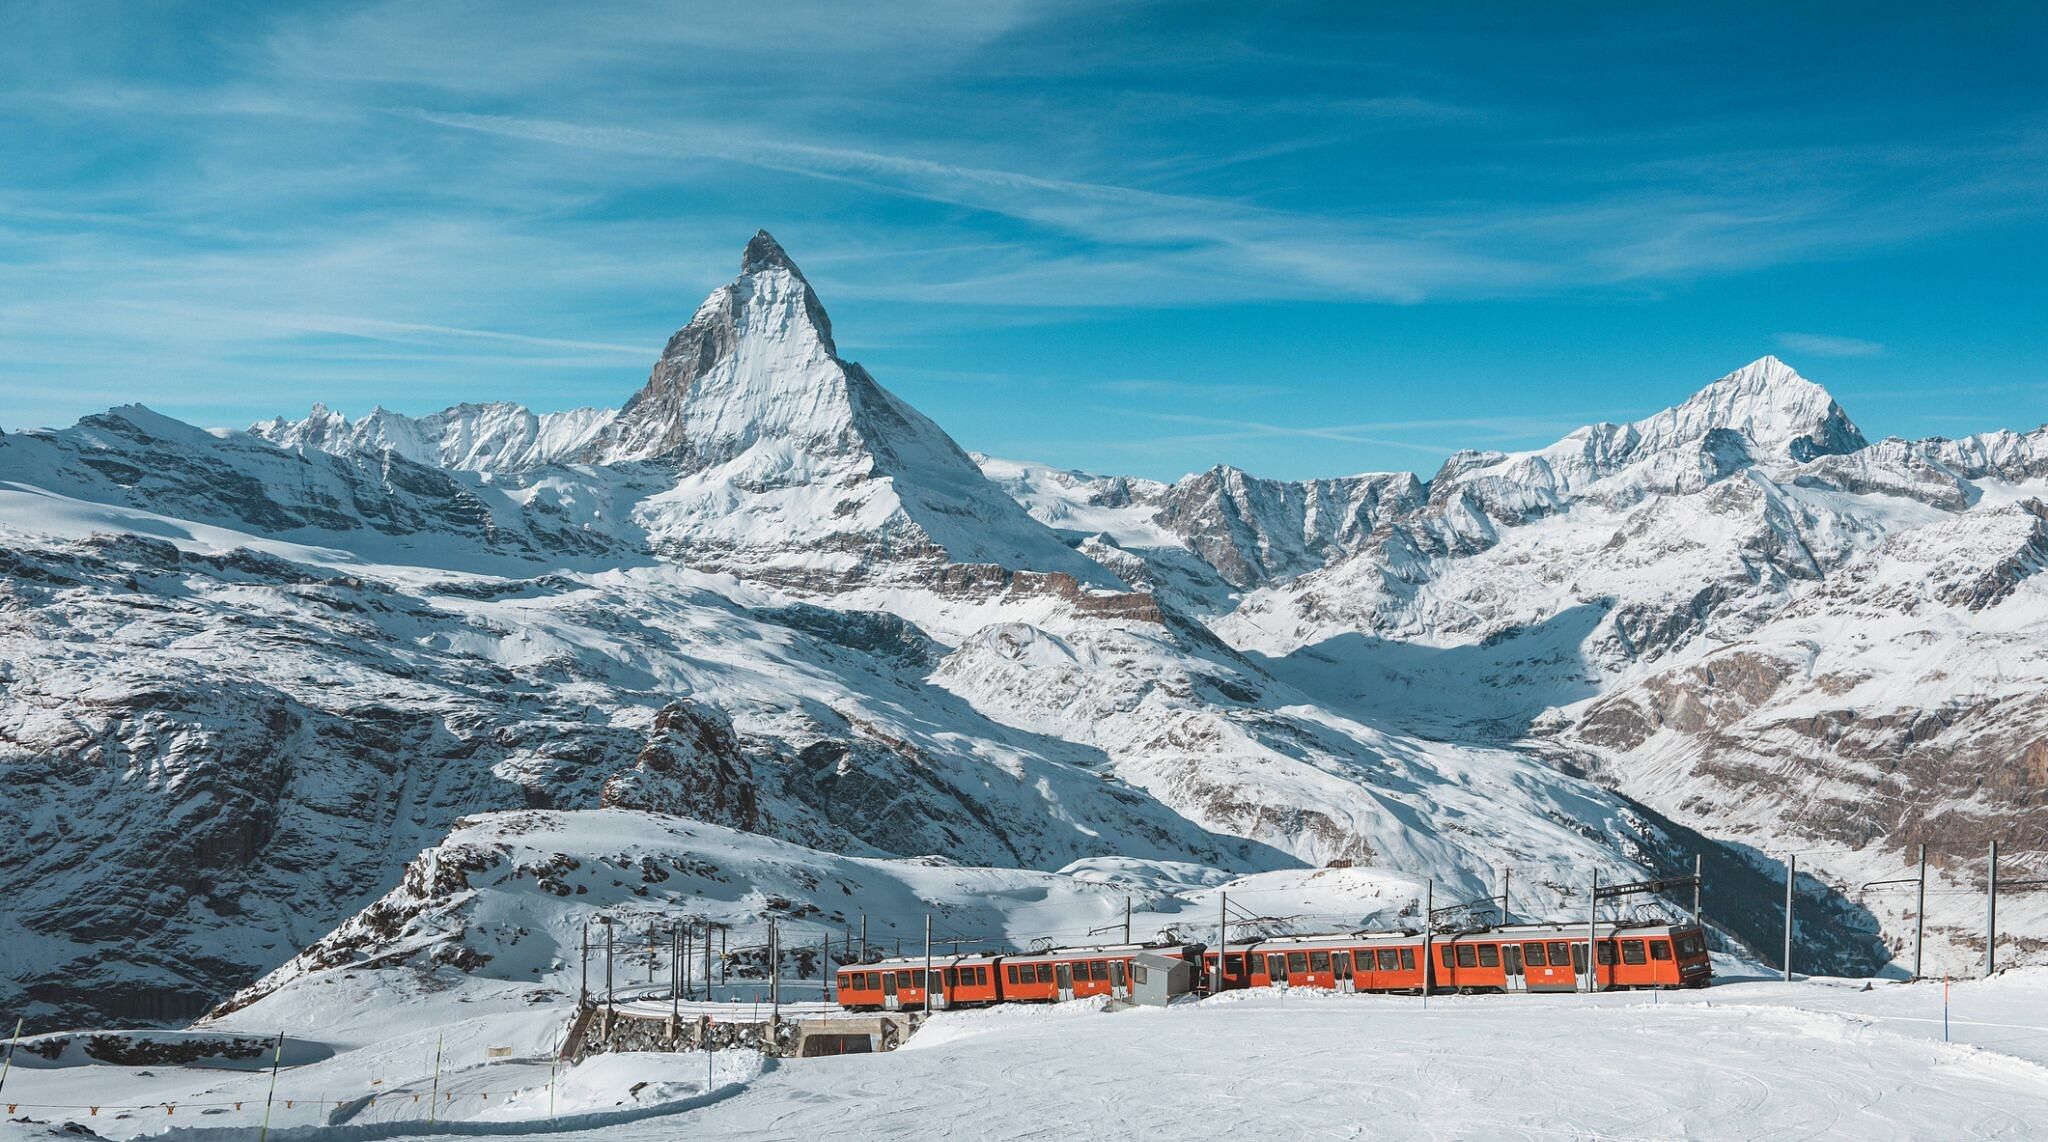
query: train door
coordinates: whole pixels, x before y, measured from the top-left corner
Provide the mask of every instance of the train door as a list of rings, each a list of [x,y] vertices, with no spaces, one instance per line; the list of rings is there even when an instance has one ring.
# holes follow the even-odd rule
[[[898,992],[897,973],[893,971],[882,972],[884,1007],[888,1010],[899,1010],[901,1005]]]
[[[1355,991],[1352,952],[1348,950],[1343,950],[1332,953],[1332,966],[1335,989],[1341,993],[1350,993]]]
[[[1056,976],[1057,998],[1062,1001],[1075,999],[1073,973],[1073,964],[1062,962],[1056,965]]]
[[[1118,998],[1129,998],[1129,989],[1126,972],[1126,961],[1119,959],[1112,959],[1109,965],[1110,978],[1112,994]]]
[[[1508,943],[1501,946],[1502,960],[1505,976],[1505,990],[1512,993],[1527,991],[1523,965],[1523,954],[1521,945],[1514,943]]]
[[[1574,942],[1571,946],[1571,955],[1575,978],[1574,982],[1578,989],[1584,989],[1589,976],[1589,945],[1585,942]],[[1597,976],[1593,976],[1593,985],[1591,990],[1599,990]]]

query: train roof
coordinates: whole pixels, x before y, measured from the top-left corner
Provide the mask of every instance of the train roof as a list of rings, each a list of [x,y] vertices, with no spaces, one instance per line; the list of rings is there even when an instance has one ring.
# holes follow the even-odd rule
[[[1000,961],[1049,961],[1134,956],[1141,953],[1185,953],[1201,945],[1178,943],[1131,943],[1126,944],[1079,946],[1024,953],[992,951],[962,954],[933,954],[928,962],[935,968],[972,964],[990,964]],[[915,969],[923,967],[928,960],[921,954],[888,957],[865,963],[839,965],[840,971]]]
[[[920,955],[893,956],[870,962],[839,966],[841,971],[920,969],[927,964],[926,956]],[[935,968],[977,964],[992,964],[1002,957],[1000,952],[984,951],[976,953],[934,953],[929,959],[930,965]]]
[[[1359,931],[1280,936],[1248,941],[1233,940],[1226,946],[1230,950],[1336,948],[1373,945],[1381,943],[1413,944],[1423,939],[1423,932],[1417,928],[1397,931]],[[1438,942],[1485,938],[1514,940],[1583,935],[1587,929],[1584,923],[1561,921],[1496,926],[1462,931],[1433,933],[1430,938]],[[1600,936],[1606,938],[1622,933],[1667,935],[1697,928],[1689,923],[1645,922],[1602,920],[1596,925]]]
[[[1088,945],[1064,947],[1014,954],[1004,957],[1011,959],[1035,959],[1095,958],[1132,955],[1148,952],[1163,952],[1184,951],[1201,945],[1181,942],[1154,942],[1150,943],[1123,943],[1104,945]]]

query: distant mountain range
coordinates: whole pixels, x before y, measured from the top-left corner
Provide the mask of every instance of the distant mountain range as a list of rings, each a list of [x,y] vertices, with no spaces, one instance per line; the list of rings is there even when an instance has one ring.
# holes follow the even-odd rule
[[[1486,897],[1512,868],[1520,915],[1577,914],[1588,875],[1635,877],[1709,854],[1709,913],[1730,940],[1771,947],[1776,851],[1802,849],[1802,955],[1833,971],[1877,971],[1910,935],[1909,898],[1857,887],[1896,875],[1923,841],[1945,877],[1931,904],[1936,962],[1972,961],[1983,841],[2003,837],[2024,869],[2039,848],[2048,771],[2047,432],[1868,443],[1828,392],[1764,357],[1645,421],[1586,427],[1535,453],[1460,452],[1428,481],[1403,472],[1285,483],[1220,466],[1170,484],[973,456],[836,350],[823,303],[783,249],[763,232],[747,244],[738,278],[706,298],[623,408],[538,414],[511,404],[462,405],[419,419],[381,410],[207,431],[128,405],[60,429],[0,436],[0,865],[0,1005],[46,1023],[188,1019],[274,969],[266,988],[336,968],[508,971],[507,932],[566,932],[572,890],[519,893],[489,929],[462,868],[517,879],[563,868],[518,838],[536,811],[605,810],[627,831],[775,855],[775,885],[720,915],[845,913],[830,884],[788,870],[961,863],[1013,870],[1000,892],[1041,891],[1045,874],[1159,886],[1348,865],[1344,908],[1411,915],[1421,878],[1451,901]],[[2025,890],[2003,905],[2011,961],[2039,956],[2048,912]],[[580,868],[604,842],[601,813],[574,826]]]

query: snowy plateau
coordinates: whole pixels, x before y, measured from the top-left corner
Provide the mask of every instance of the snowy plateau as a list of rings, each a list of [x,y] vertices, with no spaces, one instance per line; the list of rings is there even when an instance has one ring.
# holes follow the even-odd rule
[[[781,246],[760,232],[621,408],[538,413],[508,403],[197,428],[133,404],[0,443],[0,1013],[26,1017],[0,1137],[59,1137],[67,1120],[103,1134],[251,1138],[268,1077],[245,1045],[287,1032],[276,1137],[412,1137],[429,1072],[456,1097],[436,1128],[468,1135],[580,1126],[584,1137],[1480,1136],[1485,1137],[2038,1136],[2048,1108],[2048,967],[2048,844],[2048,431],[1869,442],[1827,391],[1766,356],[1643,421],[1588,426],[1537,452],[1459,452],[1428,480],[1397,472],[1284,483],[1222,466],[1167,484],[971,454],[837,350],[822,301]],[[863,1058],[600,1055],[558,1075],[546,1060],[575,1003],[585,922],[725,924],[736,947],[781,931],[792,987],[818,987],[816,948],[863,922],[881,947],[922,947],[924,921],[975,946],[1085,942],[1112,928],[1204,938],[1225,892],[1255,933],[1416,924],[1421,905],[1508,895],[1517,918],[1584,917],[1588,885],[1690,870],[1699,858],[1724,987],[1687,995],[1409,998],[1244,992],[1153,1011],[1090,1006],[938,1014],[898,1052]],[[1893,886],[1928,846],[1926,972],[1976,975],[1984,959],[1985,846],[2004,842],[1996,978],[1960,985],[1946,1038],[1941,983],[1910,984],[1916,900]],[[1760,978],[1780,953],[1784,851],[1798,851],[1796,984]],[[50,1032],[127,1028],[122,1062]],[[212,1070],[136,1061],[187,1044]]]

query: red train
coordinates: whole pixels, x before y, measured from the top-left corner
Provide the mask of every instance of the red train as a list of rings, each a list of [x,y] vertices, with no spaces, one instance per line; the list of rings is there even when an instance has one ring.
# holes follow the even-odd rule
[[[1231,944],[1221,949],[1224,990],[1281,985],[1351,992],[1410,993],[1496,993],[1582,990],[1589,963],[1585,925],[1524,923],[1458,933],[1361,932],[1275,938]],[[1020,955],[981,954],[934,957],[927,982],[924,957],[901,957],[839,969],[837,981],[840,1006],[857,1011],[982,1006],[1007,1002],[1052,1002],[1099,995],[1129,998],[1141,953],[1200,964],[1200,991],[1213,990],[1219,950],[1198,944],[1084,946]],[[1697,925],[1607,923],[1596,926],[1593,943],[1593,982],[1595,990],[1705,987],[1712,980],[1704,932]]]

